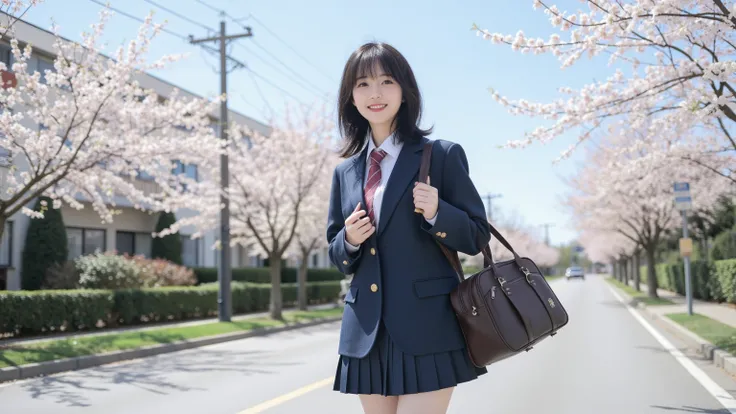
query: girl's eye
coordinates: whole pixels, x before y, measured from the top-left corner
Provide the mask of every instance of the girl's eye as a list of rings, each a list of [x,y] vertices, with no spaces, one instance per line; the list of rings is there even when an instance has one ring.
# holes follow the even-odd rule
[[[391,84],[393,84],[393,81],[389,79],[388,79],[384,81],[384,83]]]
[[[364,83],[366,82],[362,82],[360,83],[355,87],[360,87],[368,84]]]

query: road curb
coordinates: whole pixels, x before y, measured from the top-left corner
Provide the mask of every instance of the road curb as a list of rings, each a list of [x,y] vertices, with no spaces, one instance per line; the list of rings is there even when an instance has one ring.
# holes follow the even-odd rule
[[[262,336],[339,321],[342,316],[316,319],[308,322],[297,322],[277,327],[255,328],[249,331],[222,334],[187,340],[183,340],[161,345],[152,345],[136,349],[117,351],[30,364],[14,367],[0,368],[0,383],[77,370],[123,361],[147,357],[231,341],[253,337]]]
[[[685,341],[695,342],[697,345],[696,352],[707,360],[713,361],[716,366],[722,369],[730,375],[736,376],[736,357],[730,353],[719,348],[713,344],[664,315],[662,315],[650,309],[650,307],[643,303],[638,301],[616,286],[611,285],[616,291],[627,299],[629,303],[633,301],[636,302],[636,308],[640,309],[651,319],[663,321],[663,323],[670,327],[667,331]]]

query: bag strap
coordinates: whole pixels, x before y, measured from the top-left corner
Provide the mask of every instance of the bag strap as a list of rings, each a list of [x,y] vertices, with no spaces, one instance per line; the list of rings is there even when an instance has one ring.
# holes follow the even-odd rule
[[[432,150],[434,142],[430,141],[424,145],[419,175],[419,182],[426,183],[430,167]],[[465,280],[463,269],[457,253],[452,251],[438,241],[435,240],[455,271],[460,282]],[[423,213],[422,209],[415,209],[415,212],[419,213]]]
[[[420,182],[426,183],[431,163],[431,158],[434,141],[430,140],[424,145],[421,164],[418,178]],[[448,247],[436,240],[435,240],[452,266],[461,282],[465,280],[464,274],[460,260],[457,252],[450,250]],[[495,228],[490,222],[486,221],[489,227],[491,235],[493,236],[514,255],[514,259],[518,263],[520,258],[513,248],[508,242]],[[481,249],[484,257],[484,267],[494,266],[490,245],[488,244]],[[423,213],[422,209],[414,209],[418,213]]]

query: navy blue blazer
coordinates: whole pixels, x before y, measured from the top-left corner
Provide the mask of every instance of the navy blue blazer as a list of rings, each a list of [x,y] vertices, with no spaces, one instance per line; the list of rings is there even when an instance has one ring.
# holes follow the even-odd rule
[[[460,144],[435,139],[430,170],[431,185],[438,189],[439,205],[434,227],[425,221],[422,215],[414,212],[413,187],[418,178],[423,146],[429,139],[423,138],[416,143],[405,142],[386,187],[382,203],[379,226],[376,232],[362,244],[357,252],[351,254],[345,248],[345,221],[359,202],[365,207],[363,183],[367,148],[339,164],[334,171],[326,232],[330,260],[343,274],[353,274],[342,319],[338,353],[342,355],[359,358],[368,354],[374,342],[381,318],[393,340],[406,353],[416,355],[462,349],[465,343],[448,296],[459,282],[455,273],[436,241],[454,250],[475,256],[491,240],[482,200],[470,178],[466,155]]]

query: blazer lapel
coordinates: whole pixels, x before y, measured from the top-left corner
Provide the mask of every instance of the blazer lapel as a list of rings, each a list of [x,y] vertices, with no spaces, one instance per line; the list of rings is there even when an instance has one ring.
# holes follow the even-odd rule
[[[388,223],[399,201],[406,190],[407,186],[411,185],[416,179],[421,163],[421,153],[424,143],[428,140],[424,138],[417,143],[405,143],[401,151],[388,181],[383,197],[381,209],[379,227],[377,233],[379,236]]]
[[[348,198],[350,202],[350,211],[354,210],[359,201],[361,204],[361,209],[366,210],[366,204],[364,194],[364,188],[363,183],[365,174],[367,145],[362,151],[355,156],[351,168],[346,172],[346,176],[349,187],[349,194]]]

